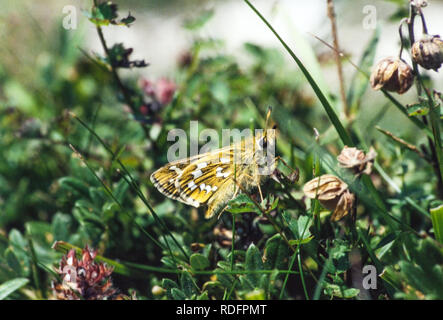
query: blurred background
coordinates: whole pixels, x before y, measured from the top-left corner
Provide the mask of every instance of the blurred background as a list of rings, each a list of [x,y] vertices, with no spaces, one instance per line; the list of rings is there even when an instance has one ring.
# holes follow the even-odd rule
[[[166,163],[166,152],[171,143],[166,141],[167,130],[178,127],[187,130],[190,120],[200,120],[202,128],[263,127],[266,109],[270,105],[274,107],[273,117],[280,129],[279,152],[294,167],[300,168],[301,176],[293,196],[302,203],[301,185],[312,178],[315,159],[320,154],[324,168],[331,169],[341,148],[338,137],[317,98],[303,75],[275,37],[251,9],[241,0],[136,0],[114,1],[119,7],[119,19],[130,13],[137,19],[130,27],[109,25],[102,29],[109,48],[119,42],[132,49],[131,60],[145,60],[150,66],[143,68],[119,69],[122,80],[134,98],[129,106],[104,64],[106,60],[95,26],[85,15],[93,3],[88,0],[1,0],[0,28],[0,283],[15,277],[32,278],[32,259],[37,257],[39,265],[51,269],[61,256],[50,248],[56,239],[81,247],[87,243],[98,249],[103,256],[149,265],[175,267],[165,253],[144,237],[137,225],[164,241],[164,235],[140,199],[117,174],[115,161],[93,135],[69,117],[68,111],[76,112],[114,150],[136,179],[155,210],[188,251],[191,243],[207,243],[206,250],[213,269],[221,259],[227,260],[230,248],[217,243],[213,227],[230,228],[229,221],[203,220],[204,213],[165,198],[149,182],[149,174]],[[372,174],[371,178],[391,213],[418,231],[430,231],[430,220],[426,216],[430,202],[436,199],[436,177],[432,168],[419,154],[400,146],[376,129],[375,124],[418,146],[427,143],[427,138],[379,92],[371,90],[368,83],[346,59],[342,59],[347,100],[353,117],[350,122],[344,116],[334,52],[314,36],[332,44],[331,23],[327,16],[326,0],[252,0],[300,58],[344,122],[352,128],[353,139],[366,148],[372,146],[377,150],[379,162],[387,175]],[[408,0],[335,0],[334,4],[340,45],[343,54],[368,73],[374,63],[384,57],[398,55],[400,43],[398,33],[399,20],[408,14]],[[373,247],[388,233],[386,223],[373,208],[373,200],[362,194],[358,210],[363,230],[370,229]],[[121,289],[136,288],[141,296],[152,298],[150,288],[161,283],[162,275],[127,275],[120,273],[114,278]],[[239,250],[246,249],[252,243],[264,244],[275,232],[252,219],[241,224]],[[443,1],[430,0],[425,15],[430,35],[443,32]],[[123,207],[117,208],[91,173],[67,145],[74,144],[88,160],[99,177],[112,187]],[[18,293],[14,297],[47,298],[47,294],[33,278],[29,283],[30,290]],[[427,84],[432,84],[436,90],[443,91],[443,73],[423,72]],[[317,248],[311,247],[304,252],[313,271],[319,273],[323,261],[317,260]],[[293,279],[283,297],[303,298],[300,280]],[[412,88],[406,94],[394,96],[405,105],[417,103],[416,89]],[[63,27],[67,6],[75,12],[75,28],[67,30]],[[326,224],[316,239],[335,239],[336,227]],[[383,252],[386,265],[395,264],[401,249]],[[48,283],[52,277],[40,268],[41,278]],[[28,238],[32,240],[36,255],[30,255]],[[294,216],[306,213],[288,205]],[[413,208],[404,199],[408,196],[418,204]],[[307,288],[313,292],[316,283],[310,278]],[[314,126],[321,137],[318,145],[314,138]],[[211,244],[218,249],[216,254],[209,256]],[[416,37],[420,36],[421,26],[417,20]],[[277,298],[279,293],[271,292],[266,298]],[[411,62],[406,49],[402,58]]]
[[[122,13],[130,10],[138,21],[128,29],[117,26],[106,27],[104,32],[110,43],[122,42],[134,49],[133,59],[144,59],[150,63],[149,67],[135,71],[146,77],[154,79],[166,76],[174,76],[174,69],[178,60],[196,38],[218,39],[223,43],[218,48],[223,54],[234,55],[245,68],[251,65],[250,55],[242,48],[245,42],[278,49],[286,61],[288,70],[296,70],[288,54],[284,53],[274,36],[244,2],[237,0],[215,1],[192,0],[176,1],[171,0],[145,1],[128,0],[117,2]],[[1,31],[0,35],[3,45],[0,49],[2,67],[12,74],[19,74],[30,82],[34,68],[49,63],[54,37],[60,36],[64,15],[63,8],[67,6],[76,7],[77,29],[67,31],[64,36],[71,47],[102,53],[102,49],[94,27],[82,13],[89,8],[91,1],[84,0],[22,1],[3,0],[4,9],[0,14]],[[319,37],[332,45],[331,26],[327,16],[326,1],[258,0],[254,2],[307,66],[322,71],[316,73],[316,80],[332,92],[339,92],[336,69],[332,51],[313,36]],[[339,42],[342,50],[354,63],[358,62],[377,25],[382,31],[375,55],[375,61],[387,56],[397,55],[399,43],[398,30],[398,20],[407,13],[404,4],[408,1],[396,0],[355,1],[341,0],[335,2]],[[443,28],[443,22],[440,18],[443,7],[443,0],[428,1],[432,9],[425,10],[430,34],[436,33]],[[183,25],[202,15],[208,15],[208,20],[202,28],[193,33]],[[345,81],[348,85],[356,69],[350,64],[344,63]],[[429,73],[437,83],[443,83],[442,73]],[[375,13],[376,23],[365,27],[371,13]],[[369,100],[380,95],[368,92]],[[72,55],[81,55],[80,50],[73,50]],[[407,94],[399,98],[404,102],[409,98]],[[318,61],[313,60],[313,55],[317,56]],[[403,58],[409,59],[407,52]]]

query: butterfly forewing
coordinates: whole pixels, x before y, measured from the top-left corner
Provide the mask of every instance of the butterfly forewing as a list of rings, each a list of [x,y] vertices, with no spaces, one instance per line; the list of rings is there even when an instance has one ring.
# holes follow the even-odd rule
[[[207,204],[210,199],[216,194],[227,181],[232,180],[234,173],[232,169],[235,166],[232,164],[234,157],[234,146],[230,146],[221,149],[170,163],[156,171],[151,176],[151,180],[155,187],[163,194],[171,198],[192,206],[198,207],[202,204]]]

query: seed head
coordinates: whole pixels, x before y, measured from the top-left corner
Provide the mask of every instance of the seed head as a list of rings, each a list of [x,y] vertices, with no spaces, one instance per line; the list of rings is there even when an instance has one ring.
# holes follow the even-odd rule
[[[323,206],[329,210],[333,211],[331,218],[332,221],[337,221],[347,215],[354,205],[355,197],[348,189],[348,185],[336,176],[330,174],[326,174],[319,177],[317,177],[306,183],[303,188],[304,194],[309,198],[314,199],[318,199]]]
[[[380,61],[375,67],[371,75],[370,80],[371,85],[374,90],[384,89],[388,91],[396,92],[402,94],[407,91],[412,85],[414,77],[413,70],[407,63],[402,60],[398,58],[393,57],[389,57]]]
[[[418,64],[424,68],[428,70],[432,69],[436,71],[440,68],[443,62],[443,42],[438,35],[433,36],[427,36],[420,40],[415,42],[412,46],[411,51],[413,60]]]
[[[363,173],[367,174],[371,173],[373,163],[375,158],[377,154],[373,148],[371,147],[369,151],[366,155],[363,151],[358,149],[354,147],[350,148],[346,146],[342,149],[340,154],[337,158],[339,165],[343,168],[348,168],[353,170],[357,174]]]

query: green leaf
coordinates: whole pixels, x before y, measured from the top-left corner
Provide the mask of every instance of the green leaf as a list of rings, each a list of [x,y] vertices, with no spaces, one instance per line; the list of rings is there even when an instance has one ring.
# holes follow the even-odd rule
[[[377,245],[373,250],[378,252],[377,253],[378,257],[381,259],[384,255],[384,254],[390,250],[400,234],[397,232],[391,232],[393,233],[390,233],[382,239],[380,241]]]
[[[253,289],[255,290],[246,293],[245,296],[245,300],[265,300],[266,298],[265,291],[262,289]]]
[[[255,212],[259,214],[261,214],[261,212],[254,203],[247,195],[243,194],[239,194],[237,197],[229,202],[227,207],[226,210],[231,213],[236,214],[250,212]]]
[[[208,292],[206,291],[203,292],[203,293],[196,297],[198,298],[195,300],[209,300]]]
[[[72,223],[72,219],[70,215],[60,213],[56,213],[52,221],[52,231],[54,238],[54,240],[59,241],[69,241],[70,235],[71,235],[70,231],[70,227]]]
[[[110,24],[116,24],[115,20],[118,16],[117,9],[117,5],[110,2],[104,2],[97,5],[92,8],[91,12],[83,12],[89,19],[93,23],[98,26],[106,26]]]
[[[23,275],[23,272],[22,267],[17,257],[11,248],[9,248],[5,251],[5,255],[6,261],[8,265],[16,274],[16,275],[21,276]]]
[[[191,255],[190,260],[191,267],[196,270],[202,270],[206,269],[209,265],[210,264],[208,258],[201,254],[197,253]]]
[[[187,298],[186,294],[184,292],[177,288],[172,288],[171,291],[171,295],[172,299],[177,300],[186,300]]]
[[[409,116],[423,116],[428,114],[429,112],[429,108],[423,103],[418,103],[411,105],[407,105],[407,111]]]
[[[172,300],[173,298],[171,291],[175,288],[178,289],[178,284],[172,280],[167,278],[166,278],[162,280],[162,286],[166,291],[166,295],[168,298],[168,299]]]
[[[329,296],[333,296],[341,298],[350,299],[355,297],[359,294],[360,290],[355,288],[347,288],[335,284],[325,283],[324,293]]]
[[[221,79],[216,81],[212,84],[211,88],[211,92],[215,100],[219,102],[219,103],[223,105],[227,105],[229,101],[230,97],[230,89],[226,81],[223,81],[223,79]]]
[[[12,293],[26,285],[29,281],[29,279],[23,278],[17,278],[15,279],[9,280],[0,285],[0,300],[4,300],[7,297]]]
[[[400,261],[399,265],[402,272],[405,276],[405,281],[415,288],[420,291],[427,296],[428,299],[443,299],[443,279],[442,268],[439,266],[434,266],[434,267],[431,273],[425,272],[422,267],[422,266],[405,261]]]
[[[297,243],[303,244],[307,243],[312,240],[313,237],[309,229],[312,225],[312,219],[307,216],[300,216],[296,220],[289,212],[284,212],[283,217],[292,233],[296,239],[294,240],[290,240],[291,245],[294,244],[299,244]]]
[[[64,177],[60,179],[59,180],[60,187],[65,189],[71,192],[76,196],[82,196],[88,198],[89,198],[89,193],[88,186],[86,186],[84,182],[76,178],[72,177]]]
[[[348,257],[350,249],[349,243],[342,240],[334,240],[334,246],[330,249],[329,254],[332,258],[331,262],[332,262],[329,266],[329,273],[340,273],[344,272],[349,269],[350,265],[349,261],[349,257]]]
[[[264,268],[261,254],[257,247],[253,244],[251,244],[248,249],[246,253],[245,268],[246,270],[253,271],[263,270]],[[246,279],[252,284],[254,288],[258,288],[259,287],[260,275],[259,273],[251,273],[246,275]]]
[[[279,234],[274,235],[274,236],[267,240],[265,248],[264,259],[265,260],[264,267],[266,270],[277,269],[283,269],[287,267],[289,254],[289,249],[287,245]]]
[[[194,282],[192,277],[189,272],[185,271],[186,272],[183,272],[180,278],[180,284],[182,292],[189,298],[193,295],[192,294],[196,293],[196,285]]]
[[[436,240],[443,244],[443,205],[441,205],[435,208],[431,208],[430,211],[434,233]]]
[[[14,229],[12,229],[9,234],[9,238],[10,244],[13,247],[15,255],[21,260],[25,261],[25,266],[29,260],[29,257],[27,251],[27,242],[26,240],[18,230]]]
[[[217,276],[218,281],[226,288],[230,288],[233,284],[235,280],[234,276],[232,274],[222,273],[218,273],[216,272],[221,270],[220,269],[216,269],[215,272]]]

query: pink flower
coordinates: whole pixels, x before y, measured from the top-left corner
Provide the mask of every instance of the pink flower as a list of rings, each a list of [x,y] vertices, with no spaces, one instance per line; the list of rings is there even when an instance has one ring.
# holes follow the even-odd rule
[[[139,81],[139,85],[142,89],[146,95],[150,96],[154,96],[155,94],[155,90],[154,85],[151,81],[144,78],[141,78]]]
[[[171,80],[165,78],[161,78],[161,79],[157,81],[155,88],[155,95],[157,99],[160,103],[164,105],[169,103],[172,101],[176,88],[176,83]]]

